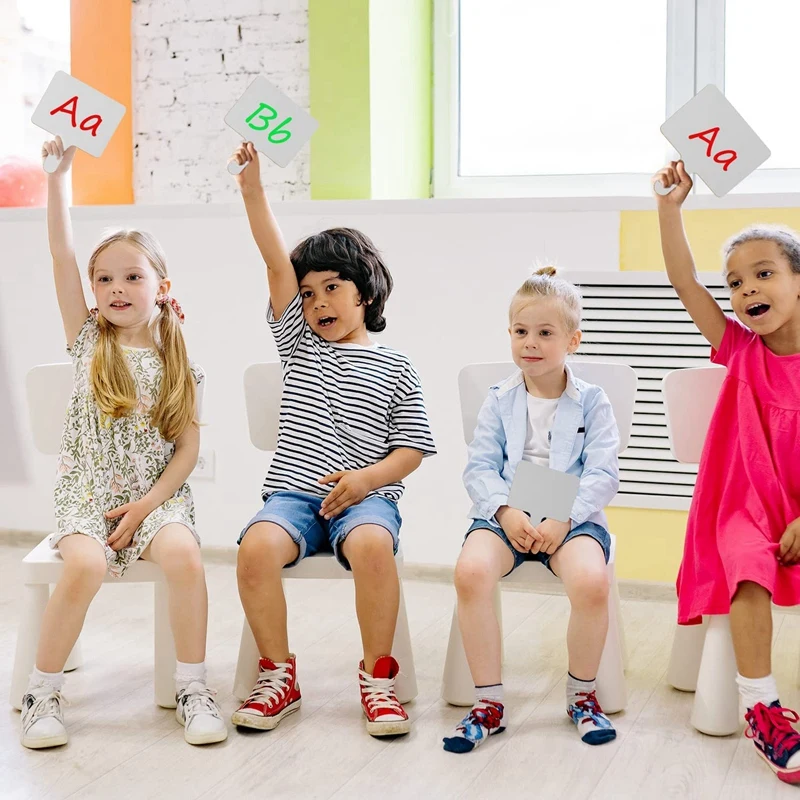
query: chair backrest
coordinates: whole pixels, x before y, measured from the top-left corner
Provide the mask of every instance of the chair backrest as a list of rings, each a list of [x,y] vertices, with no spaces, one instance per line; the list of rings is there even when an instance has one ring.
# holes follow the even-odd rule
[[[624,364],[609,362],[576,361],[568,362],[575,376],[589,383],[597,385],[604,389],[612,406],[620,435],[620,453],[626,449],[630,440],[637,383],[637,376],[632,368]],[[464,438],[468,445],[472,441],[479,411],[486,398],[489,387],[510,376],[517,368],[513,361],[467,365],[459,374],[459,387]]]
[[[35,446],[41,452],[48,455],[55,455],[59,453],[66,411],[73,388],[73,363],[58,363],[35,366],[26,375],[26,389],[30,421]]]
[[[662,391],[664,396],[668,433],[672,452],[677,461],[685,463],[699,463],[705,439],[721,386],[726,375],[726,368],[717,365],[704,367],[679,369],[669,372],[662,381]]]
[[[245,399],[250,438],[253,445],[262,451],[274,451],[277,445],[281,399],[283,387],[281,365],[277,362],[251,364],[245,371],[244,378]]]
[[[59,455],[66,411],[73,389],[73,363],[55,363],[35,366],[26,375],[26,389],[30,421],[35,446],[41,452],[47,455]],[[196,400],[198,411],[198,418],[202,420],[202,406],[205,380],[198,387]]]

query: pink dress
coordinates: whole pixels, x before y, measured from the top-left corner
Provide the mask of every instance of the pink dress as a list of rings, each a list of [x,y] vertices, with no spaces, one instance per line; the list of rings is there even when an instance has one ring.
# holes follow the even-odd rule
[[[778,544],[788,525],[800,516],[800,355],[777,356],[768,349],[760,337],[730,317],[718,352],[712,349],[711,360],[728,368],[705,443],[687,526],[683,559],[677,580],[679,624],[699,623],[701,615],[729,614],[731,600],[740,581],[753,581],[769,590],[776,605],[789,606],[800,604],[800,565],[784,567],[777,562]]]

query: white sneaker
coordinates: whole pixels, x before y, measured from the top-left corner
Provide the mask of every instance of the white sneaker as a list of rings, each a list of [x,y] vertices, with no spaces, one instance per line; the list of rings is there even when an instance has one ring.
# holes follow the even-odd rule
[[[34,688],[30,688],[23,698],[22,704],[21,727],[22,732],[21,739],[23,746],[33,749],[39,749],[65,745],[68,741],[68,737],[63,720],[62,702],[67,704],[60,692],[50,685],[43,685]]]
[[[176,718],[185,728],[185,739],[189,744],[198,745],[222,742],[227,738],[228,732],[219,708],[214,699],[215,691],[208,688],[203,682],[195,681],[177,694]]]

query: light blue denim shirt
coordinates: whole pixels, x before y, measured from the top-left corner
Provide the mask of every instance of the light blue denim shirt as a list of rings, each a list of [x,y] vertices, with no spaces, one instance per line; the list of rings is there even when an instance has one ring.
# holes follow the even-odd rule
[[[603,389],[574,377],[566,364],[567,386],[559,400],[551,433],[549,468],[580,476],[579,490],[571,513],[571,528],[590,520],[608,529],[604,509],[617,493],[619,486],[619,467],[618,462],[619,432],[610,402]],[[468,463],[463,475],[464,484],[474,504],[469,515],[474,519],[483,519],[497,523],[494,517],[498,508],[506,504],[516,468],[522,459],[527,431],[527,392],[522,373],[518,372],[504,381],[490,388],[488,396],[479,413],[473,440],[468,450]]]

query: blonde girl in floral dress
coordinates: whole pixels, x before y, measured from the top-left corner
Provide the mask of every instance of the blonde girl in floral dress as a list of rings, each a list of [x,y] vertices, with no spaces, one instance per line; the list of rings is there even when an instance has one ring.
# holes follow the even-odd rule
[[[199,444],[195,389],[203,379],[202,371],[189,361],[180,327],[183,316],[177,303],[169,297],[170,283],[160,245],[147,233],[123,230],[106,236],[90,256],[88,271],[97,306],[91,313],[86,305],[73,244],[65,186],[75,147],[64,150],[60,138],[45,144],[41,153],[61,156],[59,168],[48,179],[48,230],[57,295],[74,371],[74,388],[66,416],[55,493],[56,530],[50,545],[59,550],[64,563],[62,577],[54,589],[44,615],[34,671],[22,703],[22,744],[33,749],[67,744],[62,708],[63,667],[81,631],[85,615],[107,572],[120,577],[138,557],[159,563],[168,583],[170,616],[177,656],[176,685],[177,717],[190,744],[224,741],[228,733],[205,677],[207,591],[194,520],[192,495],[186,480],[196,464]]]

